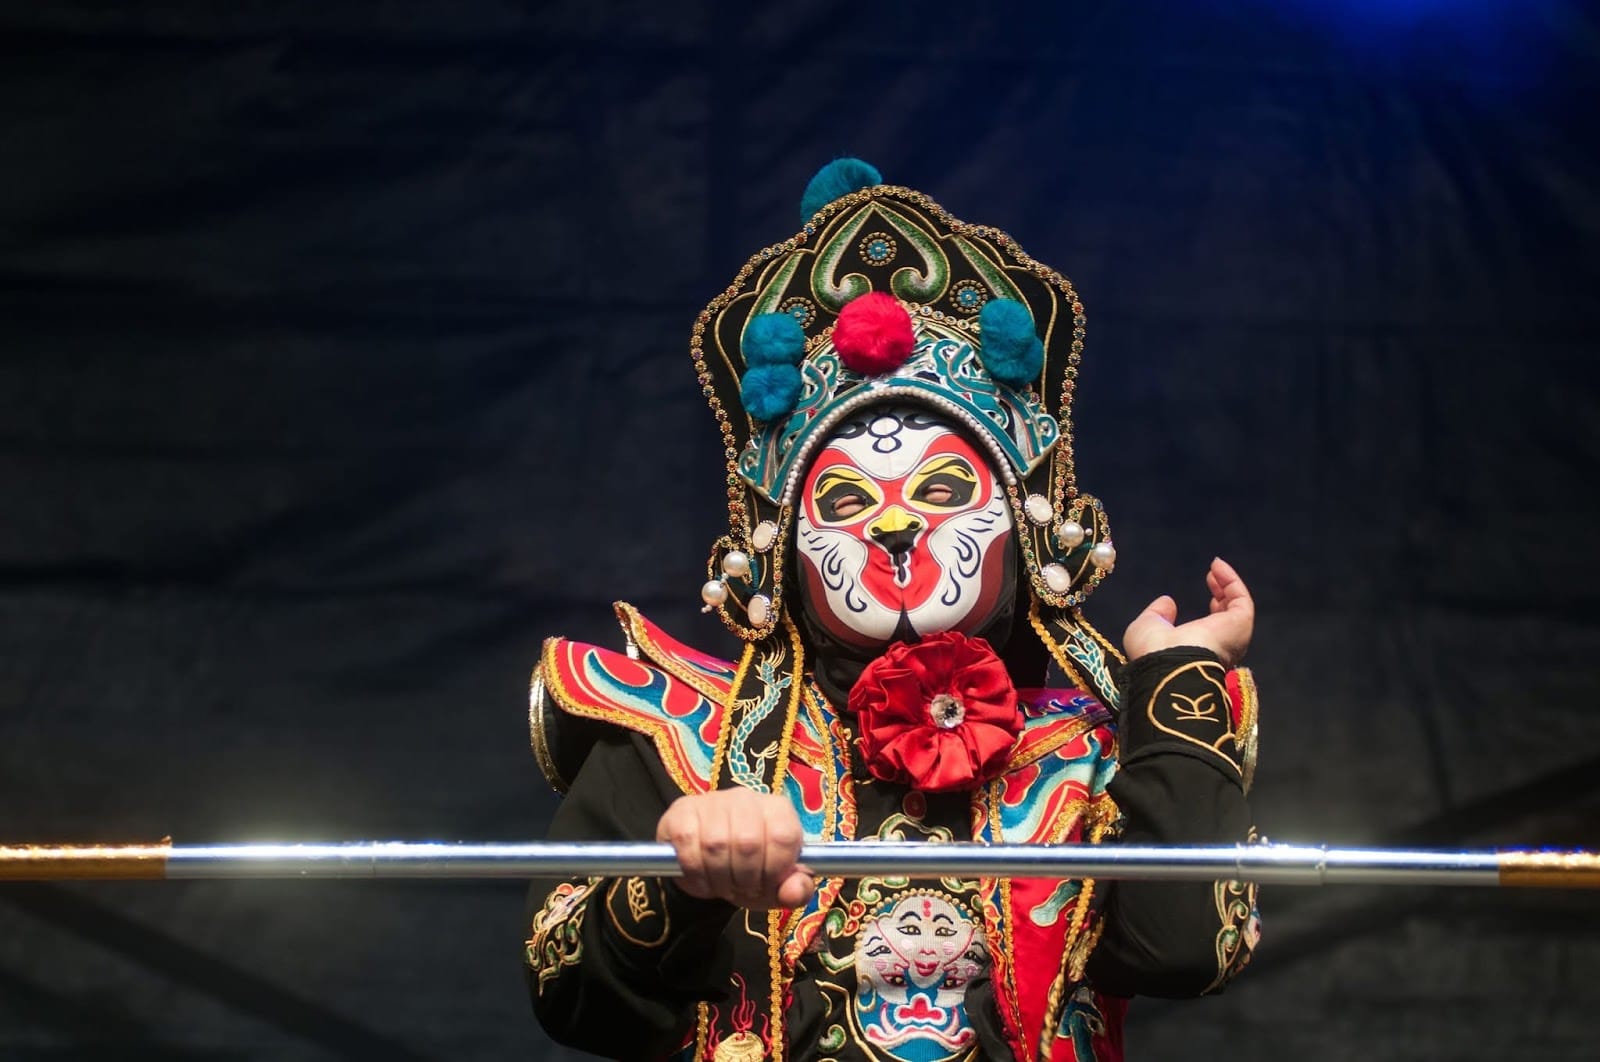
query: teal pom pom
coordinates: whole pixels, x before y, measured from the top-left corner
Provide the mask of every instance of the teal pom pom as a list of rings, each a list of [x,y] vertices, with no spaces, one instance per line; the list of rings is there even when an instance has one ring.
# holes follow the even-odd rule
[[[741,340],[741,351],[748,366],[797,365],[804,357],[805,337],[801,324],[793,315],[786,313],[766,313],[750,318]]]
[[[875,167],[859,159],[846,157],[834,160],[819,170],[807,185],[801,200],[801,221],[806,222],[829,203],[853,192],[883,183],[881,175]]]
[[[1035,330],[1031,314],[1025,305],[1013,299],[993,299],[984,305],[979,314],[981,338],[981,360],[984,367],[996,381],[1018,389],[1037,379],[1043,369],[1043,345]]]
[[[746,411],[758,421],[770,422],[793,411],[798,402],[802,388],[801,374],[797,366],[786,364],[765,364],[748,369],[741,382],[741,399]]]

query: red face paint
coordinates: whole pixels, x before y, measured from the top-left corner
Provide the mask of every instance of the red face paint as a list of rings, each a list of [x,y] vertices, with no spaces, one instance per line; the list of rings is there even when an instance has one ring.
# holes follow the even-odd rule
[[[914,407],[895,407],[872,411],[844,423],[814,461],[800,489],[797,552],[812,610],[835,637],[860,646],[886,645],[909,629],[919,635],[945,630],[971,631],[993,612],[1004,582],[1006,551],[1012,547],[1009,506],[984,452],[941,419]]]

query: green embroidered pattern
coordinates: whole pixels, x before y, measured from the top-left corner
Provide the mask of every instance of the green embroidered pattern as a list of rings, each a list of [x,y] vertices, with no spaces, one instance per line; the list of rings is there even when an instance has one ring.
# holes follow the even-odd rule
[[[772,792],[763,776],[766,762],[777,755],[778,745],[774,741],[764,748],[753,752],[747,748],[751,736],[783,701],[792,680],[785,665],[788,653],[780,647],[764,655],[756,663],[761,692],[759,698],[737,701],[741,711],[728,748],[728,768],[731,779],[740,785],[762,793]]]
[[[1218,989],[1248,965],[1260,936],[1260,922],[1257,901],[1257,887],[1254,883],[1223,881],[1214,884],[1214,898],[1221,925],[1216,939],[1217,977],[1204,991],[1209,993]]]
[[[541,995],[547,983],[557,977],[564,968],[578,964],[582,956],[582,929],[589,896],[603,879],[593,876],[585,882],[562,882],[552,890],[541,910],[534,918],[529,938],[525,943],[527,965],[537,973],[537,991]]]
[[[838,313],[845,304],[872,289],[872,282],[863,274],[852,272],[837,276],[842,265],[856,248],[860,234],[873,220],[887,225],[920,259],[921,269],[908,265],[895,270],[890,279],[890,292],[908,302],[931,302],[942,295],[950,280],[950,263],[940,245],[923,229],[886,203],[878,202],[857,214],[837,230],[819,252],[810,279],[812,293],[819,303],[833,313]],[[881,260],[885,263],[898,258],[900,248],[896,248]]]
[[[1094,691],[1107,706],[1114,711],[1120,707],[1120,692],[1109,671],[1103,649],[1096,641],[1074,625],[1069,631],[1069,637],[1063,642],[1063,649],[1072,660],[1083,669],[1085,675],[1094,687]]]

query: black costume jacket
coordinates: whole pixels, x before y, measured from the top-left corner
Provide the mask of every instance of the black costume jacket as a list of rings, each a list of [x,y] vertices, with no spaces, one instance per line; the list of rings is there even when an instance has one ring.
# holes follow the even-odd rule
[[[1247,963],[1257,935],[1255,889],[1247,883],[1108,883],[1024,879],[928,881],[887,877],[822,881],[808,905],[795,911],[750,911],[690,897],[665,880],[591,878],[534,885],[526,968],[534,1009],[553,1039],[618,1059],[747,1060],[1109,1060],[1122,1058],[1121,1019],[1130,995],[1193,996],[1218,990]],[[1244,793],[1253,750],[1255,698],[1247,671],[1228,671],[1206,650],[1183,647],[1149,655],[1124,668],[1118,715],[1080,690],[1020,690],[1025,724],[1001,777],[970,792],[926,794],[871,778],[853,757],[852,718],[827,700],[801,666],[801,647],[748,653],[738,666],[683,647],[623,604],[627,654],[552,638],[532,682],[534,748],[551,783],[566,793],[549,835],[562,840],[653,840],[659,817],[676,797],[744,783],[786,795],[798,812],[808,842],[868,839],[1042,843],[1218,844],[1247,842],[1252,832]],[[725,704],[748,668],[769,669],[771,697]]]

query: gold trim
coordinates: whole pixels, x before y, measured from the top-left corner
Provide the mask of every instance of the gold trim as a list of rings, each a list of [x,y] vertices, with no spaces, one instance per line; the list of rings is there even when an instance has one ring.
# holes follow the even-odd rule
[[[710,787],[713,791],[718,788],[735,724],[734,709],[754,658],[756,647],[755,643],[746,643],[733,683],[721,705],[721,724],[710,770]]]
[[[1012,929],[1016,914],[1012,903],[1010,878],[999,878],[1000,906],[1003,915],[1002,944],[1007,960],[1005,970],[1007,991],[1016,1008],[1020,1024],[1021,1010],[1015,975],[1017,960]]]
[[[585,880],[575,879],[559,883],[550,892],[540,910],[533,918],[528,939],[524,942],[526,964],[537,973],[536,993],[542,996],[548,982],[560,976],[562,969],[581,963],[583,950],[582,929],[594,889],[603,878],[591,877]]]
[[[1094,797],[1070,799],[1060,810],[1055,821],[1041,842],[1031,838],[1017,839],[1017,843],[1041,843],[1052,844],[1063,843],[1067,834],[1071,832],[1074,826],[1081,824],[1094,802]]]
[[[838,816],[835,826],[836,835],[845,840],[854,840],[859,826],[853,758],[853,730],[837,714],[830,727],[830,747],[836,748],[841,761],[842,768],[838,778]]]
[[[653,664],[692,687],[712,701],[719,701],[726,696],[728,691],[720,688],[708,678],[688,667],[679,659],[666,651],[649,636],[644,626],[644,617],[630,603],[619,601],[614,603],[614,608],[629,647],[635,651],[629,655],[636,660],[640,651]]]
[[[661,903],[661,915],[663,923],[660,934],[654,941],[646,941],[636,937],[623,926],[613,906],[615,894],[620,886],[626,889],[624,897],[631,918],[635,924],[651,914],[649,890],[651,879],[630,877],[613,879],[606,892],[605,905],[607,915],[614,929],[625,939],[636,946],[648,949],[658,948],[666,942],[670,929],[670,916],[663,896]]]
[[[768,944],[769,978],[769,995],[771,1019],[768,1044],[773,1062],[781,1062],[784,1052],[784,998],[785,978],[783,958],[783,930],[784,912],[780,909],[773,909],[768,912],[767,938]]]
[[[1235,738],[1235,746],[1239,754],[1244,793],[1248,794],[1252,787],[1257,761],[1259,737],[1258,729],[1259,715],[1259,697],[1252,672],[1247,668],[1234,668],[1237,677],[1241,696],[1240,723]]]
[[[1072,613],[1075,623],[1084,630],[1121,665],[1126,665],[1127,660],[1123,652],[1085,619],[1080,610],[1074,609]]]
[[[1080,890],[1075,902],[1064,941],[1061,965],[1047,997],[1047,1007],[1039,1043],[1041,1058],[1048,1058],[1050,1044],[1054,1041],[1060,1018],[1060,1009],[1064,1004],[1066,984],[1072,977],[1072,967],[1092,914],[1091,906],[1096,884],[1094,878],[1081,878]],[[1107,822],[1097,821],[1090,823],[1086,842],[1092,845],[1100,843],[1107,831]],[[1077,959],[1079,971],[1086,965],[1093,946],[1092,941]],[[1098,940],[1098,934],[1090,933]]]
[[[995,843],[1004,843],[1005,839],[1002,827],[1002,819],[1000,811],[1001,795],[1000,791],[1001,779],[996,779],[986,786],[988,825],[994,838]]]
[[[1240,972],[1250,962],[1256,941],[1247,938],[1246,930],[1258,911],[1258,890],[1255,883],[1235,880],[1213,882],[1214,903],[1220,925],[1214,944],[1218,975],[1200,994],[1205,995],[1212,993]]]
[[[790,637],[792,656],[790,693],[773,774],[769,787],[772,793],[781,793],[787,775],[795,728],[798,722],[798,710],[804,694],[803,672],[804,660],[804,648],[797,626],[785,612],[783,622]]]
[[[816,727],[823,750],[823,763],[815,766],[821,779],[824,805],[821,840],[833,839],[838,819],[838,784],[834,770],[835,756],[843,758],[843,754],[835,752],[835,737],[808,682],[803,700],[808,716]]]
[[[1006,774],[1030,765],[1053,753],[1069,742],[1093,730],[1110,726],[1112,721],[1109,717],[1101,718],[1089,717],[1075,721],[1076,725],[1062,727],[1060,733],[1052,733],[1045,738],[1041,739],[1038,745],[1029,750],[1027,757],[1007,762]]]
[[[700,1002],[697,1008],[697,1023],[693,1057],[696,1062],[701,1062],[708,1058],[707,1051],[709,1035],[709,1004],[705,1002]]]
[[[547,704],[543,671],[542,658],[533,668],[529,682],[529,725],[531,750],[546,781],[556,793],[563,795],[570,789],[570,782],[561,777],[549,746],[544,715]]]
[[[1074,687],[1088,692],[1093,692],[1083,675],[1072,662],[1058,642],[1052,637],[1039,614],[1039,597],[1031,593],[1028,620],[1054,661],[1061,669],[1068,680],[1074,683]]]
[[[1059,977],[1053,980],[1047,993],[1044,1016],[1037,1050],[1041,1062],[1049,1058],[1060,1026],[1060,1018],[1064,1004],[1064,979]]]
[[[1238,742],[1230,718],[1215,715],[1220,710],[1225,710],[1231,703],[1225,680],[1226,672],[1220,663],[1210,660],[1196,660],[1179,667],[1165,676],[1150,695],[1145,710],[1146,718],[1156,730],[1214,753],[1242,772],[1237,756]],[[1201,709],[1202,698],[1191,699],[1181,694],[1172,694],[1190,702],[1191,708],[1186,714],[1179,710],[1187,718],[1217,722],[1222,725],[1223,733],[1210,743],[1167,725],[1157,717],[1157,701],[1173,682],[1189,672],[1197,672],[1213,689],[1207,691],[1207,696],[1215,694],[1219,701],[1205,710]],[[1236,754],[1231,755],[1221,749],[1223,744],[1232,744]]]
[[[1088,960],[1103,935],[1106,923],[1104,919],[1100,919],[1091,926],[1088,932],[1080,938],[1071,954],[1068,979],[1074,984],[1084,979]]]
[[[563,709],[571,714],[612,724],[631,732],[642,733],[650,738],[655,745],[663,767],[684,794],[706,792],[706,787],[695,783],[681,771],[672,752],[669,726],[663,722],[625,714],[605,706],[587,704],[575,697],[562,681],[554,659],[559,646],[563,644],[574,644],[559,638],[546,639],[541,664],[544,669],[545,687]]]

